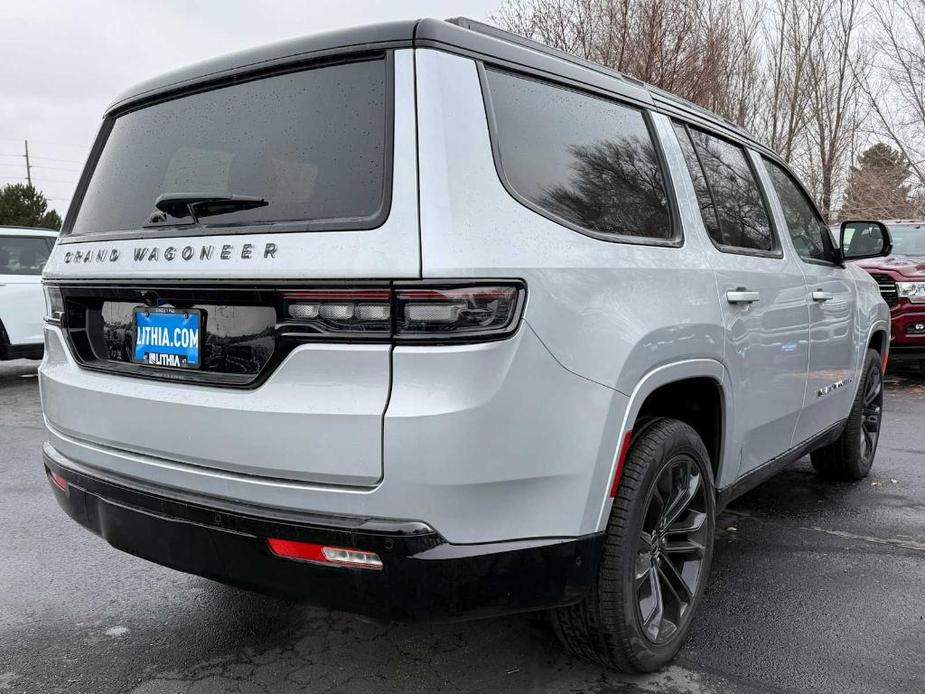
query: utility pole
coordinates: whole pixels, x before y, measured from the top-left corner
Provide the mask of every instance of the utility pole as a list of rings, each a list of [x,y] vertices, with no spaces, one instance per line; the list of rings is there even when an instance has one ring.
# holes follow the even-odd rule
[[[32,187],[31,172],[31,168],[29,156],[28,144],[28,140],[25,140],[25,155],[26,165],[27,181],[30,188]]]

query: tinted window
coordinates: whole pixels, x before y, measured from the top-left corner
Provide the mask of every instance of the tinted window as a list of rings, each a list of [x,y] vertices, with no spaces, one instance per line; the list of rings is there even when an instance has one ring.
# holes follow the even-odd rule
[[[806,194],[783,167],[767,158],[763,160],[781,204],[789,233],[799,256],[805,259],[832,260],[831,250],[832,244],[827,228]]]
[[[721,238],[719,223],[712,195],[686,127],[682,124],[674,123],[674,128],[683,152],[684,157],[687,163],[695,190],[703,221],[708,232],[713,239]]]
[[[756,179],[743,148],[729,142],[692,128],[687,128],[693,147],[685,150],[688,167],[694,180],[701,209],[705,210],[704,217],[705,225],[711,237],[718,245],[734,249],[769,251],[773,249],[773,238],[768,213]],[[685,138],[681,138],[683,148]],[[698,186],[698,177],[702,180]]]
[[[602,234],[661,239],[672,239],[668,201],[658,156],[641,110],[547,83],[495,70],[487,70],[488,85],[492,103],[501,166],[511,188],[529,202],[578,227]]]
[[[386,120],[386,63],[383,59],[330,66],[274,76],[196,94],[153,105],[116,118],[73,226],[74,233],[137,229],[152,222],[155,200],[160,194],[185,192],[257,196],[268,200],[267,206],[204,217],[202,223],[214,226],[286,221],[337,221],[355,228],[378,216],[384,200]],[[167,218],[164,223],[190,223],[191,218]]]
[[[889,228],[893,243],[893,255],[925,256],[925,228],[918,226],[901,226],[891,225]]]
[[[0,237],[0,275],[40,275],[51,251],[45,238],[27,237],[20,237]]]

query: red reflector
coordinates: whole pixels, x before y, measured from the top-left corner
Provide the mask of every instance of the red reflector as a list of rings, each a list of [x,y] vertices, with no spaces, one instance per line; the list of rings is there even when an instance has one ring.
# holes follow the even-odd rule
[[[268,538],[267,543],[272,553],[282,558],[326,564],[340,566],[378,570],[382,570],[382,562],[376,553],[355,549],[338,547],[274,538]]]
[[[66,492],[68,491],[68,482],[63,476],[58,473],[54,472],[50,472],[50,477],[52,481],[61,491]]]
[[[882,359],[882,373],[885,373],[887,369],[889,353],[888,350],[885,350]]]
[[[626,458],[630,446],[630,442],[632,434],[632,430],[626,432],[623,439],[610,491],[610,497],[614,498],[616,495],[619,483]]]

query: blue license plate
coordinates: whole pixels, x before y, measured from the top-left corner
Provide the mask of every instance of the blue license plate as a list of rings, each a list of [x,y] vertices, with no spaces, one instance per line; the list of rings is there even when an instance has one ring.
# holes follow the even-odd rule
[[[134,310],[135,326],[135,340],[133,358],[135,362],[156,366],[180,368],[196,368],[200,367],[201,323],[201,311],[194,309],[178,309],[170,307],[158,307],[154,308],[140,307]]]

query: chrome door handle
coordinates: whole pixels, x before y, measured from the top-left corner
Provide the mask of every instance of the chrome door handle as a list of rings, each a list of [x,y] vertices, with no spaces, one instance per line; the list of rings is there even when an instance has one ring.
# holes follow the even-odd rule
[[[819,302],[823,302],[831,300],[834,298],[834,294],[830,292],[820,291],[822,290],[816,290],[811,293],[813,301]]]
[[[759,292],[742,289],[735,290],[726,291],[726,298],[729,303],[749,303],[756,302],[760,300]]]

